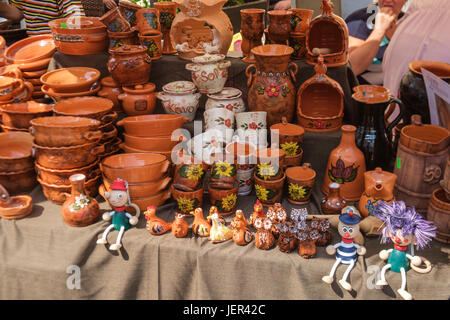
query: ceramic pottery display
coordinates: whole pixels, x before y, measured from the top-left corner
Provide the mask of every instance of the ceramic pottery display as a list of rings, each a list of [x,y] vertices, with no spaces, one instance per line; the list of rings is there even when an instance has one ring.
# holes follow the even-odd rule
[[[438,126],[422,124],[421,119],[419,115],[412,115],[412,124],[404,127],[401,131],[400,140],[398,146],[396,164],[394,168],[394,173],[398,177],[395,185],[394,194],[397,200],[402,200],[409,206],[414,206],[418,212],[425,213],[427,210],[429,201],[434,190],[439,187],[439,183],[444,173],[447,164],[449,143],[450,143],[450,132],[446,129]]]
[[[285,151],[286,157],[290,157],[301,154],[301,149],[300,147],[303,140],[304,131],[303,127],[296,125],[288,123],[286,118],[284,116],[281,123],[275,124],[270,127],[271,133],[271,143],[272,147],[277,147]]]
[[[171,136],[173,132],[181,127],[184,123],[188,121],[188,118],[180,115],[158,114],[153,115],[135,116],[127,117],[117,122],[117,126],[123,127],[126,133],[133,136],[140,137],[152,137]]]
[[[197,110],[199,105],[199,101],[201,94],[196,92],[197,89],[193,82],[185,81],[176,81],[167,84],[163,86],[162,91],[157,94],[157,98],[161,100],[164,109],[166,113],[186,117],[189,121],[193,121]]]
[[[293,120],[295,104],[295,91],[294,84],[296,81],[295,75],[298,70],[297,64],[290,62],[290,56],[293,52],[293,49],[284,45],[271,44],[252,48],[257,63],[249,65],[246,70],[248,90],[248,109],[251,111],[267,111],[267,122],[269,126],[273,124],[281,122],[283,115],[289,123]],[[255,73],[250,72],[255,68]]]
[[[151,60],[146,52],[146,47],[137,45],[133,46],[125,46],[109,49],[110,57],[107,64],[108,70],[115,81],[123,86],[130,86],[147,83],[149,78],[151,67]]]
[[[434,239],[440,242],[446,243],[450,243],[450,200],[446,197],[445,192],[442,188],[436,188],[433,192],[429,205],[427,213],[427,219],[435,224],[437,228],[436,235]]]
[[[231,43],[233,35],[233,28],[229,18],[221,9],[227,0],[176,0],[175,2],[180,10],[173,21],[170,34],[172,45],[177,50],[179,57],[186,60],[190,60],[195,57],[207,53],[218,53],[226,55]]]
[[[140,5],[133,3],[129,1],[119,1],[118,6],[121,14],[129,23],[133,28],[137,23],[136,13],[139,9],[143,8]]]
[[[341,126],[343,117],[344,101],[344,94],[340,84],[326,75],[327,68],[325,64],[322,56],[320,56],[317,63],[314,68],[316,73],[313,77],[304,82],[297,91],[297,114],[298,122],[306,131],[319,132],[328,132],[338,130]]]
[[[186,214],[188,214],[194,210],[195,208],[202,207],[203,203],[203,196],[204,190],[203,186],[193,191],[184,191],[180,190],[173,185],[172,184],[171,190],[171,194],[172,198],[176,201],[177,205],[177,211]]]
[[[253,239],[253,234],[249,228],[248,227],[248,223],[246,219],[242,210],[236,210],[236,214],[232,221],[230,226],[233,231],[233,240],[236,244],[241,245],[241,246],[246,245],[252,241]]]
[[[101,17],[100,16],[100,21],[107,27],[109,31],[116,32],[125,32],[131,29],[131,26],[129,22],[122,16],[120,12],[119,7],[115,7],[107,12]]]
[[[270,219],[266,218],[256,218],[253,224],[254,226],[257,230],[257,232],[255,236],[255,245],[258,249],[267,250],[272,248],[275,243],[275,238],[272,233],[272,223]]]
[[[280,202],[282,198],[284,182],[286,178],[286,176],[284,173],[280,179],[276,180],[264,180],[258,178],[255,170],[254,181],[256,195],[258,199],[265,206],[272,205],[277,202]]]
[[[182,238],[186,237],[189,230],[189,225],[184,219],[187,215],[177,212],[176,211],[174,220],[172,223],[172,234],[177,238]]]
[[[191,71],[192,80],[200,92],[206,94],[212,94],[220,92],[223,88],[228,77],[227,69],[232,63],[224,60],[226,56],[222,54],[211,54],[207,53],[204,55],[192,58],[192,63],[186,64],[186,69]]]
[[[154,2],[154,6],[159,12],[159,16],[161,28],[163,35],[163,46],[162,50],[163,54],[173,54],[177,52],[172,45],[170,34],[171,27],[177,13],[177,7],[176,3],[169,1],[164,1],[162,2]]]
[[[291,167],[286,169],[286,173],[288,184],[288,199],[290,203],[297,204],[304,204],[308,203],[313,190],[316,174],[309,163],[305,163],[302,167]]]
[[[351,96],[355,101],[359,103],[359,108],[362,113],[362,122],[358,127],[356,133],[356,144],[360,150],[364,153],[366,161],[366,166],[367,170],[372,170],[379,166],[384,170],[392,170],[395,153],[392,143],[392,130],[398,124],[402,118],[405,107],[402,102],[391,95],[388,90],[382,87],[374,88],[369,88],[366,86],[360,89],[356,88],[356,92]],[[385,118],[385,112],[387,108],[392,103],[398,104],[400,108],[400,112],[396,118],[389,124]]]
[[[420,60],[409,63],[409,69],[405,74],[401,80],[399,90],[399,98],[402,100],[406,107],[403,117],[403,121],[406,125],[411,123],[411,116],[414,114],[419,114],[422,118],[422,122],[427,124],[431,123],[430,118],[427,91],[426,93],[425,83],[422,74],[421,67],[431,72],[436,76],[448,83],[450,83],[450,64],[437,61]]]
[[[157,60],[162,58],[162,46],[161,39],[162,41],[162,36],[161,32],[158,32],[153,34],[147,35],[139,35],[139,38],[141,45],[147,48],[147,54],[150,58],[152,60]]]
[[[255,170],[255,176],[260,179],[267,180],[277,180],[282,177],[284,173],[285,163],[285,159],[286,155],[285,151],[281,149],[271,148],[267,148],[265,149],[259,149],[254,153],[253,157],[257,159],[257,164]]]
[[[2,120],[3,124],[9,127],[20,129],[27,129],[31,126],[30,121],[33,119],[40,117],[50,116],[53,114],[52,105],[44,104],[33,101],[26,101],[28,102],[14,103],[10,104],[0,105],[0,110],[2,114]]]
[[[137,45],[138,43],[137,30],[133,28],[128,31],[122,32],[114,32],[108,31],[109,44],[109,48],[122,47],[120,46],[127,45]]]
[[[194,220],[192,224],[192,230],[195,235],[202,237],[209,237],[211,226],[208,221],[204,218],[202,208],[198,207],[200,208],[196,208],[193,212],[190,213],[194,215]]]
[[[117,98],[122,102],[123,109],[126,114],[130,116],[139,115],[152,114],[154,110],[156,104],[156,100],[155,85],[152,83],[147,83],[143,85],[136,85],[133,87],[122,87],[124,93],[119,94]]]
[[[137,23],[137,27],[139,31],[140,35],[149,35],[157,33],[160,33],[161,29],[159,11],[155,8],[143,8],[136,11]]]
[[[269,22],[268,31],[271,44],[276,44],[287,45],[288,38],[291,31],[291,21],[292,11],[286,10],[272,10],[268,12]]]
[[[95,222],[100,216],[99,204],[95,199],[87,195],[84,187],[86,178],[83,174],[75,174],[70,177],[70,181],[72,186],[72,190],[70,195],[64,203],[61,210],[62,216],[66,224],[76,227],[82,227],[87,226]]]
[[[294,59],[303,59],[306,55],[306,36],[303,34],[299,34],[291,33],[289,37],[289,45],[294,51],[292,55],[293,60]]]
[[[32,212],[33,208],[32,198],[27,195],[23,195],[11,197],[6,189],[0,183],[0,218],[9,220],[14,219],[19,219],[23,218],[27,216]]]
[[[290,30],[291,34],[302,34],[304,35],[308,28],[311,21],[312,16],[315,10],[303,9],[292,8],[288,10],[292,12],[290,23],[291,28]]]
[[[243,112],[246,110],[244,102],[242,98],[242,92],[238,89],[233,88],[229,87],[224,87],[219,93],[211,94],[207,94],[208,98],[205,105],[205,110],[216,108],[224,108],[234,112],[235,113]]]
[[[178,189],[184,191],[192,191],[197,190],[202,183],[205,174],[209,167],[203,162],[198,159],[184,155],[185,156],[179,157],[174,171],[174,182],[173,186]],[[201,207],[201,205],[198,205],[194,207]]]
[[[355,141],[355,135],[356,127],[349,125],[342,125],[342,136],[341,141],[338,147],[332,150],[330,154],[324,180],[322,187],[322,191],[327,195],[329,194],[329,184],[332,182],[336,182],[340,184],[340,192],[343,198],[347,201],[355,201],[359,200],[364,190],[364,181],[363,177],[366,170],[364,155],[356,146]]]
[[[172,223],[167,222],[164,220],[156,216],[156,211],[154,207],[149,207],[144,213],[145,217],[147,221],[146,228],[152,235],[161,235],[166,233],[172,229]]]
[[[123,112],[121,102],[118,98],[119,94],[123,93],[122,87],[110,76],[108,76],[101,79],[101,89],[97,92],[97,96],[109,99],[113,102],[113,107],[112,111],[119,112]]]
[[[250,9],[240,9],[241,21],[241,30],[240,30],[242,38],[241,48],[244,56],[243,61],[247,63],[255,63],[255,58],[251,50],[255,47],[262,45],[262,38],[264,31],[264,27],[265,9],[248,8]]]

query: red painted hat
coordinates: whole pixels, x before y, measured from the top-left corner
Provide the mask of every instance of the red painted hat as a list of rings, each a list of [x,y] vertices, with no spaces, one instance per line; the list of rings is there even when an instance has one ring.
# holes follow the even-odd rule
[[[127,189],[125,181],[120,179],[115,179],[112,184],[110,189],[113,190],[118,190],[127,191]]]

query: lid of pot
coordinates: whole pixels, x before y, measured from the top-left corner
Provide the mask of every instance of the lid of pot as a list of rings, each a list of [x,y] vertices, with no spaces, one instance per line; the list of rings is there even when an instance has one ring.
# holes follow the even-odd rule
[[[206,54],[192,58],[192,62],[197,63],[205,64],[208,63],[212,63],[220,61],[225,59],[225,55],[223,54],[212,54],[206,53]]]
[[[272,130],[279,130],[279,133],[283,135],[291,135],[296,136],[303,135],[304,133],[304,128],[301,126],[289,123],[287,121],[285,117],[283,117],[281,123],[274,124],[269,128]]]
[[[175,81],[167,84],[162,87],[162,91],[173,94],[178,94],[191,92],[196,90],[196,87],[194,83],[189,81]]]
[[[242,92],[238,89],[230,87],[224,87],[222,91],[218,93],[212,94],[207,94],[208,97],[214,99],[221,100],[230,99],[234,99],[239,98],[242,94]]]
[[[102,86],[113,87],[117,87],[121,86],[110,76],[108,76],[101,79],[101,84]]]
[[[120,54],[118,55],[124,54],[122,55],[135,54],[142,53],[146,52],[147,48],[145,46],[139,45],[122,45],[124,46],[111,48],[110,47],[109,52],[112,54]]]
[[[150,83],[148,83],[141,85],[137,85],[129,87],[122,87],[123,90],[128,93],[135,94],[141,94],[152,93],[155,89],[156,88],[155,84],[148,82]]]

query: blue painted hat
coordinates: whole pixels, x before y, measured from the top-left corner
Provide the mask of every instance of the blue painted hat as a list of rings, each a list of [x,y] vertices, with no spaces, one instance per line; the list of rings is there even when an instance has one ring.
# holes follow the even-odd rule
[[[353,225],[357,224],[361,221],[361,217],[356,213],[354,208],[348,207],[346,213],[342,213],[339,217],[339,220],[343,223],[349,225]]]

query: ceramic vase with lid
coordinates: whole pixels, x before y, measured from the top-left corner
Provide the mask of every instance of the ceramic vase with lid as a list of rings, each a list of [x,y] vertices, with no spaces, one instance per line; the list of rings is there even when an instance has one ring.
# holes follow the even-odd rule
[[[147,83],[148,82],[151,69],[151,61],[146,52],[147,48],[139,45],[125,45],[121,47],[109,49],[110,57],[107,64],[108,70],[115,81],[123,86],[130,86]]]
[[[167,114],[173,114],[185,116],[187,118],[191,121],[195,120],[195,115],[199,105],[199,101],[201,94],[196,92],[197,89],[193,82],[185,81],[176,81],[167,84],[163,86],[162,91],[157,93],[157,98],[161,100],[164,109]]]
[[[124,93],[120,94],[117,98],[122,101],[123,109],[127,115],[132,116],[139,115],[152,114],[154,110],[156,101],[155,85],[152,83],[147,83],[143,85],[136,85],[133,87],[122,87]]]
[[[245,111],[245,106],[244,102],[242,98],[242,93],[239,89],[228,87],[224,87],[219,93],[211,94],[207,94],[208,99],[205,105],[205,111],[214,108],[225,108],[236,113],[243,112]]]
[[[186,64],[186,69],[191,71],[192,79],[195,84],[198,88],[199,92],[207,94],[212,94],[217,93],[223,90],[226,81],[228,77],[228,73],[227,69],[232,63],[224,60],[226,56],[223,54],[208,54],[207,54],[193,58],[191,63]]]

